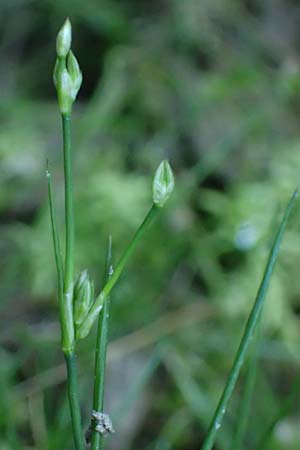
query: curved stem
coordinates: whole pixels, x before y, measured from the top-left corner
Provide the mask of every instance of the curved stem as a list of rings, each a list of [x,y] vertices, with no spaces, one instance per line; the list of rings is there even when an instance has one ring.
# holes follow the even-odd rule
[[[72,421],[73,435],[76,450],[85,450],[84,439],[83,439],[81,419],[81,415],[78,396],[77,376],[76,361],[76,356],[74,352],[67,354],[65,354],[65,358],[67,370],[67,374],[68,396],[69,402]]]
[[[114,286],[118,280],[128,260],[134,251],[141,238],[156,215],[157,215],[161,208],[159,208],[153,204],[141,225],[139,227],[134,236],[132,240],[124,252],[115,268],[114,272],[110,279],[109,279],[96,299],[94,304],[88,314],[88,315],[81,325],[77,333],[77,338],[81,339],[87,336],[92,326],[103,306],[105,300]]]

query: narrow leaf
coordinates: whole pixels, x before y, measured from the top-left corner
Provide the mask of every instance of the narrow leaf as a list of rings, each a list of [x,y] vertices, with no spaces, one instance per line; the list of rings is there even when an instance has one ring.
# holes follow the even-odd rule
[[[48,192],[50,211],[51,223],[53,243],[55,258],[56,266],[58,281],[58,285],[59,299],[61,303],[63,296],[63,265],[62,260],[60,243],[57,224],[55,207],[54,204],[53,194],[52,179],[51,173],[49,169],[48,161],[47,160],[46,176],[47,178]]]
[[[110,299],[108,295],[104,302],[103,308],[99,314],[97,335],[96,342],[95,362],[94,379],[95,379],[94,386],[93,410],[99,412],[103,412],[104,404],[105,377],[108,334],[109,311]],[[112,264],[112,240],[110,235],[108,242],[106,261],[104,275],[104,284],[109,280],[113,273]],[[103,448],[103,436],[94,429],[92,431],[92,441],[91,450],[98,450]]]
[[[212,420],[206,437],[202,446],[202,450],[211,450],[213,446],[220,427],[239,375],[247,351],[260,317],[266,296],[267,291],[278,255],[281,243],[290,214],[294,206],[296,198],[298,194],[298,189],[296,189],[289,202],[284,213],[283,218],[274,240],[267,263],[260,287],[258,291],[257,296],[245,327],[244,333],[235,357],[232,368],[229,375],[224,389]]]

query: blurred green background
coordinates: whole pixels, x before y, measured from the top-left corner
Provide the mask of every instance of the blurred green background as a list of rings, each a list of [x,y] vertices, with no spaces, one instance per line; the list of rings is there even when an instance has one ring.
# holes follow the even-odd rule
[[[137,450],[199,449],[225,380],[262,275],[271,240],[288,197],[299,182],[300,155],[300,5],[297,0],[60,0],[1,0],[0,5],[1,100],[0,105],[0,296],[0,450],[34,449],[38,450],[73,449],[65,390],[65,373],[59,345],[59,326],[57,320],[56,283],[45,179],[45,158],[50,159],[61,226],[63,222],[63,189],[60,121],[51,74],[55,60],[55,36],[67,15],[73,23],[73,47],[83,72],[84,81],[73,114],[74,157],[76,208],[77,272],[87,267],[101,288],[106,238],[112,233],[115,259],[120,255],[151,203],[151,178],[161,159],[169,159],[176,175],[176,192],[138,249],[112,295],[106,410],[111,414],[117,433],[105,443],[110,449]],[[299,390],[294,382],[299,378],[300,304],[300,210],[298,206],[289,225],[265,308],[254,395],[244,448],[261,450],[261,438],[278,413],[280,417],[265,448],[290,450],[299,448]],[[80,385],[84,422],[88,426],[91,406],[94,333],[79,346]],[[246,376],[244,370],[218,438],[216,450],[231,450]],[[280,411],[289,397],[293,399],[284,411]]]

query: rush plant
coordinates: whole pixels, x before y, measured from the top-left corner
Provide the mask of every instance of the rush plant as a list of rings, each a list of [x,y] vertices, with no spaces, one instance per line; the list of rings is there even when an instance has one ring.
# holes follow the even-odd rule
[[[56,219],[51,173],[48,166],[47,170],[48,190],[53,241],[58,283],[58,299],[61,329],[61,347],[66,361],[68,393],[74,442],[76,450],[83,450],[87,448],[82,427],[76,365],[76,342],[88,335],[94,323],[98,320],[98,329],[95,350],[95,364],[93,410],[91,414],[91,425],[86,435],[86,439],[91,445],[92,450],[97,450],[103,447],[103,436],[113,431],[113,427],[108,415],[104,413],[104,387],[109,309],[109,295],[122,273],[125,266],[150,224],[165,204],[174,189],[174,177],[168,161],[162,161],[155,174],[153,182],[152,205],[138,229],[113,270],[112,265],[112,243],[109,237],[105,275],[105,282],[100,293],[95,294],[94,284],[87,271],[83,271],[75,281],[74,254],[75,248],[72,158],[71,125],[72,107],[82,83],[82,74],[77,60],[71,49],[72,33],[70,20],[67,19],[58,34],[56,42],[56,53],[57,57],[53,75],[53,79],[57,92],[58,104],[62,122],[65,199],[65,244],[64,259],[62,258],[60,240]]]
[[[109,303],[110,294],[122,273],[126,264],[151,223],[168,200],[174,188],[174,177],[168,161],[162,161],[154,176],[152,191],[152,204],[128,246],[113,269],[112,262],[112,240],[110,236],[108,242],[106,264],[104,275],[104,284],[100,292],[96,294],[93,281],[85,269],[75,280],[74,255],[75,247],[71,128],[72,107],[82,83],[82,74],[76,58],[71,49],[71,24],[68,18],[58,34],[56,44],[57,59],[54,70],[53,79],[57,92],[58,104],[62,121],[65,198],[65,245],[64,258],[62,258],[60,240],[56,219],[51,173],[47,166],[48,190],[53,241],[58,283],[58,299],[61,329],[61,347],[66,361],[68,394],[74,442],[76,450],[85,450],[87,443],[91,444],[91,450],[99,450],[103,448],[103,436],[115,431],[108,415],[104,411],[105,370],[108,333]],[[276,233],[258,292],[246,324],[243,336],[239,345],[223,391],[200,450],[212,450],[214,445],[248,350],[260,319],[267,292],[278,256],[281,243],[290,215],[295,203],[298,191],[296,189],[286,208],[280,225]],[[95,346],[95,361],[93,407],[91,414],[91,424],[85,436],[82,427],[76,365],[76,344],[78,340],[86,338],[96,321],[98,321],[97,334]],[[242,446],[255,375],[255,363],[249,374],[249,383],[244,397],[242,401],[241,416],[233,443],[234,450],[239,450]]]

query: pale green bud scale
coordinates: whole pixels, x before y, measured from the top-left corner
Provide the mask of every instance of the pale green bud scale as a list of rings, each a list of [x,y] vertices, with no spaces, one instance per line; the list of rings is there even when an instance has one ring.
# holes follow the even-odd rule
[[[74,322],[77,327],[81,324],[87,315],[91,307],[94,300],[94,284],[89,278],[87,271],[83,271],[77,281],[74,288]]]
[[[67,69],[72,80],[73,84],[72,92],[73,100],[74,101],[81,86],[82,80],[82,74],[77,60],[75,56],[72,51],[71,49],[70,51],[67,58]]]
[[[174,188],[175,183],[173,173],[168,161],[164,160],[159,166],[154,176],[153,183],[153,201],[155,205],[162,208],[170,196]]]
[[[67,18],[64,23],[57,36],[56,43],[56,48],[57,56],[60,58],[66,58],[69,52],[71,47],[72,33],[70,20]]]
[[[57,79],[57,90],[59,107],[62,114],[70,114],[73,101],[73,83],[71,78],[66,68],[62,70],[58,70]]]

